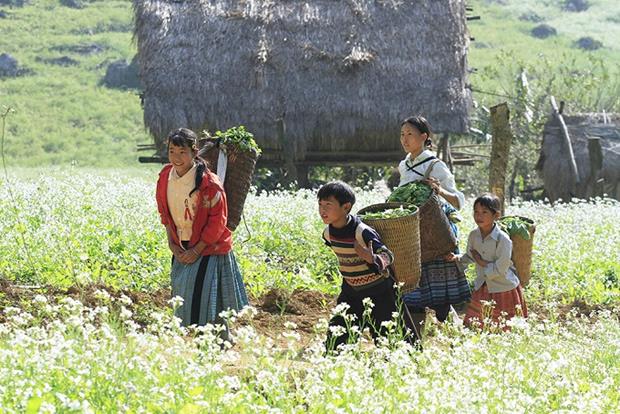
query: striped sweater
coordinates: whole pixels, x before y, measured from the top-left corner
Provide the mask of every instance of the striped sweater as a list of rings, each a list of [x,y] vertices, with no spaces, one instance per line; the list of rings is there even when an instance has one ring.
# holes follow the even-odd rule
[[[326,227],[323,236],[325,242],[335,253],[339,262],[339,269],[345,282],[356,291],[363,290],[380,284],[389,274],[388,267],[393,263],[393,254],[382,242],[376,231],[363,223],[355,216],[349,215],[347,223],[344,228],[335,228],[330,225]],[[374,257],[374,262],[370,265],[356,253],[353,242],[357,239],[359,243],[363,241],[366,246],[372,241]]]

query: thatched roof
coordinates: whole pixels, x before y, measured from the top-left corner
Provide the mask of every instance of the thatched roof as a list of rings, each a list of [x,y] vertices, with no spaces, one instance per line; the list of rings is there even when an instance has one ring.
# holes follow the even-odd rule
[[[466,29],[465,2],[461,0],[347,0],[281,1],[237,0],[134,0],[135,28],[144,93],[144,122],[157,141],[174,128],[185,126],[194,129],[223,129],[242,124],[254,133],[260,146],[268,151],[284,149],[296,159],[305,159],[309,153],[326,155],[399,151],[399,121],[410,114],[421,113],[427,117],[436,131],[463,133],[468,129],[467,112],[471,97],[466,87],[468,33]]]
[[[546,124],[543,133],[543,140],[540,157],[537,168],[543,177],[546,192],[548,197],[552,202],[561,199],[568,202],[572,197],[585,198],[593,196],[593,186],[596,179],[603,178],[604,192],[610,196],[620,200],[620,114],[578,114],[569,116],[564,115],[564,119],[568,129],[578,169],[580,183],[576,185],[570,167],[567,148],[558,121],[552,116]],[[600,176],[593,180],[590,169],[590,160],[588,148],[588,138],[600,138],[603,160]]]

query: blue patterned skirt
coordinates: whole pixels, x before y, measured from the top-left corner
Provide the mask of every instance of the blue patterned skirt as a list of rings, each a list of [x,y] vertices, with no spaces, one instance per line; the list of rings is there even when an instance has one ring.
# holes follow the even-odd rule
[[[203,256],[193,264],[187,265],[174,260],[172,266],[171,274],[172,296],[181,296],[185,302],[176,310],[175,315],[181,319],[184,327],[192,324],[203,325],[219,320],[218,316],[220,312],[228,309],[239,310],[248,304],[248,300],[241,274],[234,255],[232,251],[223,255]]]
[[[422,264],[421,276],[418,288],[411,292],[403,295],[403,299],[406,305],[410,307],[419,308],[430,307],[435,305],[456,304],[470,300],[471,294],[469,284],[464,274],[458,267],[455,262],[448,262],[442,259],[437,259]]]

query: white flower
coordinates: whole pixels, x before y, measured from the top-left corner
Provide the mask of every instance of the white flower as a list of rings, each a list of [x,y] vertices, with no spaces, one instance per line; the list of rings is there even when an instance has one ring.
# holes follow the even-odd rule
[[[99,300],[105,303],[105,302],[109,302],[111,300],[111,296],[110,295],[106,290],[99,289],[94,292],[94,297]]]
[[[393,320],[388,320],[390,321],[385,321],[381,322],[381,326],[386,328],[386,329],[390,330],[394,328],[396,324]]]
[[[183,305],[184,301],[184,299],[180,296],[173,296],[167,303],[174,309],[176,309]]]
[[[246,317],[250,319],[254,319],[258,313],[258,310],[254,307],[250,305],[247,305],[241,309],[238,314],[239,318],[244,318]]]
[[[346,302],[342,302],[332,309],[331,314],[332,316],[341,315],[345,315],[346,311],[350,309],[350,305]]]
[[[287,329],[296,329],[298,327],[297,324],[291,321],[287,321],[284,323],[284,327]]]
[[[43,295],[38,294],[34,296],[33,301],[35,304],[39,305],[43,304],[47,304],[47,298]]]
[[[299,341],[301,338],[300,334],[298,332],[292,331],[286,331],[281,335],[285,338],[289,340],[295,341]]]
[[[131,299],[127,296],[123,294],[119,297],[119,301],[126,306],[128,306],[132,304],[133,303]]]
[[[241,383],[238,377],[234,376],[228,376],[226,375],[221,378],[218,382],[218,383],[221,387],[226,388],[232,391],[236,391],[240,389],[241,387]]]
[[[122,306],[120,310],[120,317],[125,320],[129,319],[132,317],[133,313],[132,311],[123,306]]]
[[[228,310],[221,311],[218,316],[224,320],[232,322],[234,322],[236,319],[237,312],[233,309],[226,309]]]
[[[344,327],[337,325],[333,326],[329,326],[329,330],[331,334],[335,337],[339,337],[345,334],[346,333],[346,329]]]

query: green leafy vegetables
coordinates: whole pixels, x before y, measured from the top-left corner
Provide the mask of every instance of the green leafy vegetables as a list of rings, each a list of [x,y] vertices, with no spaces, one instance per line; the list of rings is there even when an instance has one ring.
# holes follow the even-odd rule
[[[393,218],[402,217],[410,215],[415,214],[415,210],[413,209],[403,208],[402,206],[399,208],[389,209],[377,212],[368,212],[359,217],[363,220],[372,219],[386,219]]]
[[[498,222],[502,230],[509,234],[510,237],[517,235],[526,240],[530,240],[530,234],[529,230],[533,223],[528,219],[522,217],[514,216],[506,216],[499,219]]]
[[[215,138],[221,140],[221,144],[230,148],[231,149],[245,152],[250,151],[256,151],[259,155],[261,151],[254,138],[253,134],[246,130],[244,126],[239,126],[230,128],[224,132],[220,131],[216,131]]]
[[[401,202],[415,205],[419,207],[427,201],[432,194],[432,190],[430,186],[424,182],[416,181],[417,182],[412,182],[397,188],[394,190],[387,200],[389,202]]]

